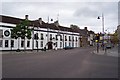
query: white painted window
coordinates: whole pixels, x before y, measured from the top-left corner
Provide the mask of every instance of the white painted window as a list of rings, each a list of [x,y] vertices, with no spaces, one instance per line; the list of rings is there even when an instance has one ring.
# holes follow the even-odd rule
[[[65,42],[65,46],[67,46],[67,42]]]
[[[11,47],[14,47],[14,40],[11,40]]]
[[[36,39],[36,47],[38,47],[38,41]]]
[[[62,41],[62,35],[60,35],[60,41]]]
[[[62,47],[62,42],[60,42],[60,47]]]
[[[9,40],[5,40],[5,47],[9,47]]]
[[[43,47],[43,41],[41,41],[41,47]]]
[[[77,41],[76,43],[76,48],[77,46]]]
[[[44,40],[44,36],[42,32],[41,35],[41,40]]]
[[[21,43],[21,47],[24,47],[24,41],[22,39]]]
[[[72,42],[72,47],[74,47],[74,42]]]
[[[69,36],[69,41],[71,41],[71,36]]]
[[[71,46],[71,43],[69,41],[69,46]]]
[[[0,47],[4,46],[3,45],[3,40],[0,40]]]
[[[67,36],[65,36],[65,41],[67,41]]]
[[[76,38],[76,43],[78,40],[76,36]]]
[[[30,47],[30,41],[27,41],[27,47]]]
[[[55,34],[56,40],[58,40],[58,36],[56,35]]]
[[[52,34],[50,34],[50,40],[52,40]]]
[[[55,46],[57,47],[58,45],[57,41]]]

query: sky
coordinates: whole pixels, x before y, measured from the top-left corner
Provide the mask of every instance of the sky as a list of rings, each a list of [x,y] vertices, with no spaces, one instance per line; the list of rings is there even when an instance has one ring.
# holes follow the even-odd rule
[[[118,24],[118,1],[120,0],[111,1],[113,0],[106,0],[99,2],[95,0],[92,0],[88,2],[88,0],[80,1],[76,0],[72,0],[66,1],[68,0],[62,0],[58,1],[52,0],[33,0],[25,1],[27,0],[22,1],[14,0],[3,0],[1,3],[1,9],[2,13],[0,13],[1,14],[3,15],[15,17],[24,19],[24,17],[26,14],[29,15],[29,19],[32,20],[37,20],[38,18],[42,18],[43,21],[48,22],[48,16],[49,16],[49,20],[52,19],[53,19],[53,21],[49,21],[51,23],[57,20],[59,20],[59,24],[66,27],[70,27],[71,24],[79,26],[80,29],[84,29],[84,27],[87,27],[89,31],[90,30],[94,31],[95,33],[102,32],[102,19],[104,16],[104,28],[106,33],[111,32],[109,33],[113,33],[117,28]],[[98,16],[100,16],[100,19],[97,19]],[[102,18],[102,14],[104,15]]]

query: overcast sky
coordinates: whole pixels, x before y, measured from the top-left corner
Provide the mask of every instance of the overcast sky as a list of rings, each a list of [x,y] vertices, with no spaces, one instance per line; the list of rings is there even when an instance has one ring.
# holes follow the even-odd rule
[[[88,27],[88,29],[97,32],[102,32],[102,21],[102,17],[100,17],[101,19],[97,19],[98,16],[102,16],[102,12],[104,14],[105,24],[105,30],[108,30],[105,32],[112,32],[116,30],[117,29],[118,21],[118,2],[97,2],[93,1],[89,2],[79,2],[75,0],[70,1],[57,2],[53,0],[53,1],[46,0],[39,2],[35,0],[31,0],[26,2],[17,2],[17,0],[4,0],[6,1],[2,1],[2,15],[12,16],[15,17],[20,18],[24,18],[24,15],[28,14],[30,20],[35,20],[41,17],[43,20],[43,21],[47,22],[48,20],[48,15],[50,19],[53,19],[53,21],[57,20],[57,16],[58,17],[60,25],[68,27],[70,27],[70,24],[78,25],[82,30],[84,27]]]

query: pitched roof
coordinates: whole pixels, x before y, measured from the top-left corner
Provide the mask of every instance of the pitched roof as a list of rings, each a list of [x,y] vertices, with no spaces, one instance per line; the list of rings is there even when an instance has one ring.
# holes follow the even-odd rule
[[[56,30],[67,31],[71,32],[75,32],[79,33],[79,30],[75,30],[67,27],[61,26],[59,24],[58,28],[54,23],[48,24],[50,23],[44,23],[46,22],[42,21],[42,25],[39,24],[39,20],[32,20],[34,21],[30,20],[29,19],[30,23],[30,27],[31,26],[35,25],[33,26],[35,27],[48,28]],[[0,15],[0,16],[2,20],[0,20],[0,22],[8,23],[13,24],[18,24],[24,20],[24,19],[17,18],[13,17]]]
[[[16,24],[20,23],[23,19],[15,18],[13,17],[0,15],[1,20],[0,21],[1,22],[7,23]]]
[[[87,32],[90,33],[95,33],[93,31],[89,31],[84,29],[74,29],[67,27],[63,27],[65,26],[58,25],[58,27],[54,24],[56,23],[46,23],[43,21],[42,20],[42,25],[40,25],[39,20],[29,20],[30,22],[30,26],[39,27],[43,28],[47,28],[55,30],[59,30],[64,31],[73,32],[80,33],[80,35],[87,36]],[[24,19],[17,18],[8,16],[0,15],[0,22],[8,23],[13,24],[18,24],[24,20]]]

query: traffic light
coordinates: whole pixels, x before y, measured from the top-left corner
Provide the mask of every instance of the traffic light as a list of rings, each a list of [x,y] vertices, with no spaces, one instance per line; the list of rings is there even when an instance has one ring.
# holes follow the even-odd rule
[[[98,34],[96,34],[96,37],[97,43],[100,39],[100,35]]]
[[[100,37],[98,33],[96,37],[98,41],[100,39]]]

